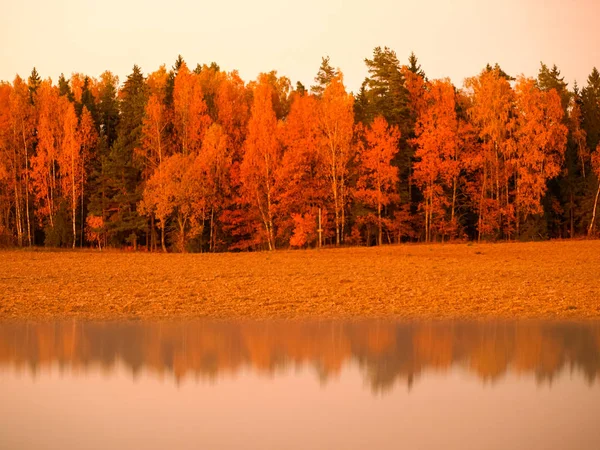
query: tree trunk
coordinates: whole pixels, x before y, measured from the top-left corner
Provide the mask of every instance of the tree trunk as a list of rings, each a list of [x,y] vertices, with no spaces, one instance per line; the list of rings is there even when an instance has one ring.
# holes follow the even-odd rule
[[[486,174],[484,170],[483,179],[483,180],[481,192],[479,204],[478,219],[478,242],[481,242],[482,233],[481,230],[483,223],[483,203],[485,190],[486,180]]]
[[[382,244],[382,228],[381,209],[381,204],[382,203],[378,202],[378,245],[381,246]]]
[[[185,253],[186,252],[185,245],[186,240],[185,231],[186,226],[187,218],[183,217],[179,217],[178,220],[180,230],[179,237],[179,245],[181,253]]]
[[[338,181],[334,180],[333,185],[334,204],[335,214],[336,239],[336,246],[340,246],[340,217],[339,204],[338,191],[337,182]]]
[[[145,241],[146,249],[147,253],[152,251],[152,227],[151,223],[147,222],[147,229],[145,237]]]
[[[455,216],[456,200],[457,185],[457,181],[456,176],[453,180],[453,194],[452,198],[451,215],[451,223],[453,227],[455,226]],[[458,230],[458,227],[455,227],[454,231],[455,236]]]
[[[519,206],[520,196],[520,186],[518,177],[515,175],[516,198],[515,203],[515,213],[516,231],[516,235],[518,239],[520,236],[520,214],[518,204]],[[515,171],[518,172],[518,166]]]
[[[269,250],[275,250],[274,229],[273,218],[271,200],[270,195],[270,191],[267,195],[267,199],[268,205],[267,203],[268,223],[268,232],[269,246]]]
[[[77,206],[76,192],[75,171],[75,167],[74,156],[72,153],[71,158],[71,172],[72,194],[72,219],[73,239],[73,243],[72,248],[75,249],[77,236],[76,229],[76,204]]]
[[[155,219],[155,215],[156,214],[152,213],[150,219],[150,246],[149,250],[153,253],[156,249],[156,242],[155,223],[156,223]]]
[[[214,209],[215,208],[211,207],[210,227],[209,238],[209,252],[214,252]]]
[[[21,201],[19,195],[18,185],[18,181],[15,181],[15,211],[17,230],[17,235],[18,243],[19,247],[22,247],[23,243],[22,215],[21,207],[22,209]]]
[[[319,207],[318,216],[318,247],[321,248],[322,246],[322,231],[323,233],[322,226],[322,211],[321,207]]]
[[[31,248],[32,245],[32,236],[31,229],[29,197],[29,184],[28,161],[28,150],[24,132],[23,128],[23,140],[25,155],[25,187],[26,209],[27,230],[28,244]]]
[[[345,203],[346,199],[345,190],[345,178],[342,174],[341,181],[341,214],[340,237],[340,243],[344,243],[345,221]]]
[[[426,244],[429,240],[429,196],[427,195],[425,199],[425,231],[426,233],[425,240]]]
[[[82,248],[84,244],[84,225],[85,221],[84,216],[84,192],[83,171],[83,162],[82,164],[82,171],[81,192],[81,224],[80,237],[81,235],[80,242],[80,247]]]
[[[498,215],[498,221],[497,223],[499,235],[496,235],[496,237],[502,237],[503,230],[502,223],[503,218],[501,212],[502,206],[501,201],[500,192],[499,171],[500,159],[498,155],[498,149],[497,144],[494,144],[496,161],[495,170],[495,185],[496,193],[495,191],[496,201],[496,207]],[[492,185],[492,191],[494,188]]]
[[[54,190],[56,183],[55,165],[55,161],[53,160],[51,161],[52,167],[50,174],[50,185],[49,192],[50,210],[50,214],[49,219],[51,228],[54,228],[54,210],[55,212],[54,203]]]
[[[165,234],[166,220],[163,218],[162,217],[160,221],[161,223],[161,244],[162,250],[165,254],[167,251],[165,243]]]
[[[336,238],[336,246],[340,246],[340,221],[339,198],[338,180],[337,169],[337,165],[336,150],[334,145],[330,144],[331,159],[330,163],[331,171],[331,186],[333,195],[334,203],[335,216]]]
[[[569,207],[570,217],[570,237],[574,239],[574,197],[572,188],[571,186],[570,193],[570,203]],[[595,211],[595,206],[594,209]]]
[[[598,187],[595,198],[591,221],[588,230],[588,237],[591,237],[593,231],[595,220],[598,202],[600,194],[600,181],[599,179]]]

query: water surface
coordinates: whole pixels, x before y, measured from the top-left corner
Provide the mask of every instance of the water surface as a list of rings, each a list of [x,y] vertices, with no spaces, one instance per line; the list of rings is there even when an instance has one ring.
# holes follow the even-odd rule
[[[599,449],[600,440],[600,324],[554,323],[505,323],[278,322],[89,323],[65,322],[46,324],[0,324],[0,449],[238,448],[267,449],[407,448],[414,449]]]

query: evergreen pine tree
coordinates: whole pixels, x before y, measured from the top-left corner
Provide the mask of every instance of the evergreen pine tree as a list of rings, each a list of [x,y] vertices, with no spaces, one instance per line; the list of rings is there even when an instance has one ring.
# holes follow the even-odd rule
[[[110,243],[121,246],[125,242],[136,247],[139,239],[145,230],[146,220],[137,213],[137,204],[141,198],[141,171],[134,161],[134,151],[140,145],[142,134],[142,123],[148,95],[145,80],[140,68],[136,64],[131,74],[127,77],[122,90],[121,112],[119,124],[117,128],[117,137],[108,154],[104,172],[101,176],[106,183],[105,210],[107,214],[105,223]]]
[[[34,95],[41,84],[42,80],[38,73],[36,68],[34,67],[28,79],[28,85],[32,103],[33,103],[33,99]]]
[[[408,59],[409,64],[408,66],[408,70],[415,74],[416,74],[422,77],[426,80],[426,77],[424,72],[421,67],[422,66],[418,63],[418,59],[414,53],[412,51]]]
[[[357,94],[355,94],[354,112],[355,116],[355,121],[358,123],[366,123],[367,121],[368,102],[366,90],[366,81],[363,81],[359,90]]]
[[[387,47],[375,47],[372,59],[365,59],[369,75],[364,81],[357,98],[359,104],[355,106],[357,116],[365,125],[370,124],[377,116],[383,116],[389,125],[398,127],[400,131],[399,151],[391,164],[399,168],[399,184],[400,204],[405,205],[413,204],[415,200],[415,190],[411,188],[411,168],[414,149],[407,144],[410,137],[414,135],[414,122],[411,118],[409,103],[409,93],[405,85],[405,79],[395,52]]]
[[[313,94],[317,96],[321,96],[327,86],[331,81],[338,73],[330,64],[330,56],[326,56],[322,57],[322,61],[316,76],[315,77],[315,85],[311,86],[311,90]]]
[[[166,89],[165,104],[168,106],[172,106],[173,102],[173,94],[175,82],[175,78],[180,69],[185,62],[181,54],[179,54],[172,68],[169,72],[169,75],[167,80]]]
[[[366,95],[368,101],[367,116],[368,122],[372,121],[377,115],[382,115],[390,125],[395,125],[399,127],[403,135],[407,135],[409,114],[408,101],[408,92],[404,85],[404,77],[400,69],[400,64],[394,51],[388,48],[376,47],[373,52],[373,59],[364,59],[369,72],[365,85]]]
[[[103,88],[99,94],[98,105],[97,109],[100,131],[100,135],[105,137],[106,141],[106,148],[111,148],[117,137],[117,131],[119,120],[119,102],[117,97],[118,91],[118,78],[109,72],[103,73]]]
[[[568,89],[568,85],[564,80],[559,69],[555,65],[550,69],[542,62],[538,75],[538,84],[541,90],[548,91],[555,88],[561,99],[561,103],[566,114],[570,100],[573,94]],[[567,117],[565,114],[565,120]]]
[[[98,113],[96,105],[96,100],[90,88],[90,78],[87,76],[85,76],[83,85],[82,89],[81,102],[75,102],[75,109],[78,116],[80,118],[82,113],[84,105],[91,114],[97,129],[99,126],[99,120]]]
[[[296,92],[300,94],[300,95],[304,95],[306,93],[306,89],[304,85],[299,81],[296,84]]]
[[[587,144],[587,148],[594,156],[600,143],[600,72],[594,67],[587,80],[587,84],[581,91],[581,99],[582,127],[586,134]],[[595,204],[599,181],[597,175],[590,167],[586,172],[585,187],[585,196],[577,213],[582,222],[581,226],[587,229],[591,221],[592,212]]]
[[[63,73],[60,74],[58,81],[59,93],[61,96],[65,96],[72,102],[74,101],[74,97],[68,80],[65,77]]]
[[[499,75],[505,78],[506,80],[513,81],[515,80],[515,78],[506,73],[499,65],[500,64],[496,63],[492,66],[488,63],[485,68],[485,71],[489,72],[492,71],[498,71]]]
[[[89,195],[88,214],[94,216],[102,218],[102,225],[98,231],[103,236],[102,245],[106,245],[106,227],[108,214],[109,186],[108,168],[109,164],[109,152],[117,138],[117,130],[119,119],[119,105],[117,97],[118,83],[117,77],[106,71],[101,76],[101,82],[97,106],[98,134],[98,142],[94,153],[91,158],[91,168],[89,180]]]
[[[600,142],[600,72],[594,67],[587,81],[587,86],[582,89],[582,105],[583,127],[587,135],[588,148],[594,151]]]

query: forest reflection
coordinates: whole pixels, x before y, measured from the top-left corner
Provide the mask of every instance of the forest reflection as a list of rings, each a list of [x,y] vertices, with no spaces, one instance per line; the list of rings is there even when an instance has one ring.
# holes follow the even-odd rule
[[[462,367],[482,380],[493,381],[510,372],[534,375],[538,383],[550,382],[563,370],[580,371],[591,384],[600,376],[600,324],[580,323],[445,323],[401,323],[377,322],[316,322],[312,323],[284,322],[218,322],[114,323],[68,322],[44,324],[0,324],[0,367],[29,371],[35,375],[43,368],[57,365],[62,369],[74,369],[80,373],[100,367],[109,372],[121,363],[136,376],[142,369],[171,377],[178,382],[186,377],[212,379],[246,370],[272,375],[299,367],[309,367],[324,382],[339,374],[344,364],[357,363],[365,380],[374,391],[385,391],[400,382],[409,386],[424,371],[443,371],[455,365]]]

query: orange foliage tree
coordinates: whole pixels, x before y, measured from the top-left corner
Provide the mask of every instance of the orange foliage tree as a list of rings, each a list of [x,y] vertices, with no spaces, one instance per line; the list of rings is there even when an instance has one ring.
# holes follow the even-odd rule
[[[421,107],[416,126],[416,137],[414,141],[417,146],[415,158],[413,179],[423,194],[421,209],[425,216],[425,241],[429,242],[432,238],[432,229],[443,233],[450,231],[453,235],[457,228],[455,212],[458,176],[460,171],[460,164],[458,156],[459,142],[459,123],[457,117],[454,87],[449,80],[436,80],[430,83],[425,95],[425,105]]]
[[[139,209],[140,213],[158,219],[161,232],[161,247],[164,253],[167,251],[165,237],[167,229],[167,221],[171,216],[174,209],[174,204],[169,192],[170,176],[165,170],[169,158],[165,158],[165,160],[161,161],[156,171],[155,170],[145,184],[142,199],[139,205]]]
[[[354,100],[353,96],[347,93],[343,83],[343,74],[339,71],[331,80],[325,89],[319,103],[318,114],[320,137],[320,144],[326,169],[334,215],[335,233],[335,241],[337,246],[343,242],[346,218],[346,210],[348,198],[348,176],[350,163],[353,158],[354,149],[352,144],[354,131],[354,114],[353,110]]]
[[[30,194],[31,190],[30,181],[30,157],[33,153],[33,148],[35,133],[35,110],[32,103],[28,86],[18,75],[14,80],[10,96],[10,126],[12,134],[12,141],[10,145],[14,151],[12,155],[15,199],[15,218],[18,242],[19,246],[23,245],[25,236],[29,246],[33,245],[30,207],[31,209]]]
[[[178,150],[185,154],[198,152],[200,148],[203,137],[211,122],[205,102],[199,77],[188,69],[186,64],[183,62],[175,78],[173,94],[173,120],[175,128],[176,143]]]
[[[382,216],[383,208],[390,204],[397,196],[398,168],[390,164],[398,151],[398,142],[400,138],[400,132],[396,126],[388,126],[387,121],[380,115],[365,131],[365,144],[360,146],[358,155],[359,175],[355,195],[359,199],[367,206],[376,209],[376,217],[378,233],[377,238],[378,246],[383,244],[383,221]]]
[[[519,235],[519,225],[529,214],[539,214],[543,212],[541,201],[547,189],[547,181],[559,174],[563,163],[567,140],[567,128],[562,122],[564,113],[561,104],[561,99],[555,90],[543,91],[537,87],[535,80],[521,77],[517,82],[515,90],[516,94],[515,105],[516,119],[515,142],[516,149],[512,162],[515,172],[515,216],[517,235]]]
[[[63,131],[60,127],[60,107],[61,101],[57,89],[52,84],[50,80],[43,80],[37,92],[36,105],[38,110],[37,121],[37,136],[38,140],[36,155],[31,158],[31,173],[33,189],[37,208],[37,215],[39,223],[42,227],[48,226],[53,229],[57,205],[60,200],[60,190],[58,185],[59,177],[57,160],[58,148],[61,144]]]
[[[36,154],[31,157],[31,174],[32,186],[37,207],[36,212],[40,225],[53,229],[60,204],[64,202],[70,205],[73,239],[72,246],[76,245],[77,239],[76,228],[77,220],[76,209],[78,202],[81,207],[81,245],[83,245],[83,225],[85,221],[84,198],[88,164],[97,141],[97,134],[92,116],[87,107],[83,106],[81,117],[78,122],[73,104],[64,96],[59,96],[57,88],[53,87],[49,79],[42,82],[37,91],[36,100],[37,114],[37,141]]]
[[[320,142],[321,137],[317,113],[318,109],[318,101],[316,96],[306,94],[295,94],[291,106],[290,113],[286,119],[281,135],[282,142],[285,148],[285,152],[277,176],[278,209],[281,213],[279,234],[289,236],[289,232],[293,233],[290,242],[292,246],[301,247],[317,240],[317,220],[321,209],[321,217],[328,198],[328,187],[327,168]],[[318,246],[323,243],[319,239]]]
[[[11,214],[14,198],[14,180],[11,176],[13,160],[13,154],[10,142],[11,142],[10,123],[11,119],[10,106],[10,96],[12,88],[8,83],[0,83],[0,244],[6,245],[13,242],[10,235]]]
[[[63,102],[60,112],[60,124],[62,131],[62,140],[58,155],[58,161],[61,173],[61,185],[64,196],[69,199],[68,202],[70,207],[73,237],[72,247],[75,248],[77,239],[76,219],[77,221],[76,211],[80,191],[82,183],[83,175],[81,168],[82,160],[81,147],[78,132],[78,121],[73,104],[69,102]]]
[[[209,216],[209,250],[214,251],[218,242],[216,227],[216,218],[219,216],[224,204],[231,193],[231,185],[229,168],[232,162],[229,136],[224,131],[221,125],[214,123],[208,130],[205,136],[199,158],[200,169],[204,175],[206,183],[206,201],[207,207],[210,211]]]
[[[188,232],[196,219],[197,211],[203,208],[201,193],[201,176],[195,163],[197,155],[177,153],[164,159],[159,170],[154,173],[147,182],[140,205],[141,212],[145,214],[154,213],[162,225],[167,223],[167,219],[173,217],[176,225],[175,234],[175,246],[180,251],[185,252],[190,238]]]
[[[238,73],[234,71],[226,76],[219,85],[215,100],[218,113],[218,123],[222,126],[223,130],[229,137],[232,150],[232,156],[234,161],[241,161],[241,150],[247,131],[247,127],[250,114],[250,93]]]
[[[168,123],[168,113],[163,101],[161,101],[160,94],[154,93],[150,97],[145,109],[145,115],[143,120],[142,133],[142,143],[141,147],[137,149],[137,153],[144,163],[143,177],[147,180],[154,172],[162,170],[162,163],[164,158],[168,156],[167,145],[166,130]],[[166,216],[161,215],[160,219],[161,241],[162,252],[166,252],[165,236],[166,226]],[[151,227],[154,228],[154,214],[151,214]],[[156,179],[160,182],[164,180],[160,173]],[[156,186],[160,189],[164,189],[164,187]]]
[[[254,90],[254,98],[248,128],[248,133],[245,143],[245,151],[242,163],[240,167],[240,175],[245,199],[262,225],[265,239],[269,250],[275,249],[274,212],[276,172],[281,160],[281,149],[277,138],[278,126],[273,106],[273,89],[266,75],[262,73]],[[263,239],[259,236],[255,236],[256,243],[260,243]]]
[[[473,201],[473,206],[478,215],[478,240],[485,236],[511,235],[514,224],[514,213],[509,202],[510,194],[509,182],[513,173],[514,141],[512,137],[515,125],[514,118],[514,93],[509,82],[499,68],[483,71],[479,76],[466,80],[466,86],[471,96],[469,114],[472,124],[476,128],[481,144],[480,149],[475,156],[476,160],[471,162],[475,179],[470,191]]]

